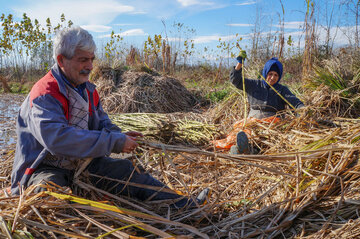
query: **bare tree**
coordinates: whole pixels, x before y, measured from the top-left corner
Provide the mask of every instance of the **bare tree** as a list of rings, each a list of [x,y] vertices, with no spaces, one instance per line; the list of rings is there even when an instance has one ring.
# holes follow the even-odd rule
[[[330,5],[331,10],[329,12],[329,2],[330,1],[326,0],[321,2],[319,8],[318,6],[319,12],[323,17],[325,24],[321,24],[321,26],[324,30],[326,34],[325,37],[325,44],[324,42],[325,54],[328,56],[332,54],[334,40],[336,37],[337,32],[338,28],[338,23],[335,29],[335,32],[333,31],[334,27],[333,25],[335,8],[336,2],[337,1],[333,0],[331,6]],[[337,19],[340,20],[340,18]]]
[[[278,51],[278,58],[281,59],[283,55],[284,42],[284,22],[285,22],[284,18],[285,14],[285,10],[283,4],[281,0],[279,0],[282,8],[282,19],[279,14],[280,28],[279,40]]]
[[[260,38],[261,30],[260,28],[261,24],[261,11],[259,8],[258,3],[256,6],[256,13],[254,26],[252,30],[251,49],[251,55],[253,58],[254,59],[258,58],[258,51]]]
[[[314,12],[315,6],[314,2],[310,0],[306,0],[307,6],[307,10],[305,16],[305,47],[303,57],[303,78],[305,79],[307,78],[312,67],[313,56],[316,46],[316,41],[315,43],[316,38],[315,33],[316,26],[316,22],[314,16]]]
[[[359,50],[360,45],[359,30],[359,17],[360,13],[359,10],[360,4],[360,0],[345,0],[341,3],[346,7],[346,11],[344,12],[343,21],[345,21],[348,28],[345,28],[342,30],[344,35],[346,35],[351,46],[354,46],[355,50]],[[355,27],[354,24],[354,19],[355,21]]]
[[[355,28],[356,26],[355,33],[355,45],[357,51],[359,48],[359,29],[358,25],[359,21],[359,8],[360,0],[358,0],[356,4],[355,11]]]

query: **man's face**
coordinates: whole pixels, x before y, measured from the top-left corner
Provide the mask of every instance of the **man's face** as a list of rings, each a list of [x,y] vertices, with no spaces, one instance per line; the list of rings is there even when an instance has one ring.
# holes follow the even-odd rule
[[[75,86],[77,86],[88,81],[89,79],[89,75],[91,71],[93,68],[93,62],[95,58],[95,56],[93,52],[89,52],[77,49],[75,52],[74,56],[70,59],[68,59],[62,55],[58,55],[58,62],[61,69],[64,73],[68,81]]]
[[[274,71],[270,71],[267,75],[266,80],[270,85],[273,85],[277,83],[279,79],[279,77],[278,73]]]

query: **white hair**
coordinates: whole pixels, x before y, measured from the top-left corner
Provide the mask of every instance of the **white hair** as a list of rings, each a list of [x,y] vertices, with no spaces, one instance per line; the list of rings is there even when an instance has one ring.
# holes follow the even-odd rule
[[[85,30],[78,26],[71,26],[73,27],[65,28],[61,29],[56,35],[54,39],[53,52],[53,57],[56,63],[57,61],[57,56],[62,55],[68,59],[70,59],[74,56],[76,48],[82,50],[89,52],[95,52],[96,46],[92,36],[89,32]]]

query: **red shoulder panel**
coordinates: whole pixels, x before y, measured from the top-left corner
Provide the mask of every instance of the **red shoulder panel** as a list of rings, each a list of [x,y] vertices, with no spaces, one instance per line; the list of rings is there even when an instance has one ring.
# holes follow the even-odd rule
[[[95,90],[93,94],[94,98],[94,105],[97,107],[99,103],[99,95],[96,89]]]
[[[95,89],[94,93],[93,91],[93,96],[94,106],[97,107],[99,103],[99,96],[97,90]],[[93,109],[92,109],[90,100],[89,101],[89,112],[90,116],[92,115],[93,111]],[[88,99],[90,99],[90,92],[87,89]]]
[[[49,94],[59,101],[62,105],[66,118],[69,119],[68,105],[68,101],[64,96],[64,95],[60,93],[59,87],[57,82],[53,75],[52,74],[50,70],[46,75],[37,82],[35,84],[32,89],[30,93],[30,107],[32,107],[32,104],[33,100],[40,96],[44,95]]]

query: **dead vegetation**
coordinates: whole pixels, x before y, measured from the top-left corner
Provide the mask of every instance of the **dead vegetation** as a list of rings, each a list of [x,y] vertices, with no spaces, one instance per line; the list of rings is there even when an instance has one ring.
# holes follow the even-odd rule
[[[353,106],[336,92],[322,86],[302,97],[308,106],[300,112],[283,112],[283,119],[277,124],[266,124],[254,121],[246,126],[252,130],[251,142],[261,148],[261,155],[233,155],[213,149],[209,144],[212,139],[223,137],[221,131],[228,133],[235,121],[243,117],[244,102],[240,94],[235,93],[212,109],[204,113],[147,114],[139,113],[111,115],[112,120],[126,131],[135,130],[143,132],[145,137],[136,153],[129,158],[135,165],[144,169],[166,184],[170,188],[189,196],[195,196],[204,188],[211,188],[211,194],[206,204],[196,209],[175,211],[163,202],[141,202],[122,196],[114,195],[93,187],[87,180],[86,171],[75,178],[72,189],[48,185],[49,192],[34,194],[30,187],[19,196],[1,196],[0,201],[0,226],[2,233],[0,237],[29,238],[71,238],[162,238],[166,237],[189,238],[358,238],[360,199],[359,169],[360,129],[358,119],[348,118]],[[10,174],[14,151],[10,151],[0,163],[2,188],[10,185]],[[122,72],[121,77],[113,75],[99,92],[103,97],[118,92],[115,87],[124,83]],[[138,80],[153,78],[151,74],[142,79],[139,74],[129,73],[133,77],[126,84],[135,83],[135,88],[142,86]],[[123,107],[108,100],[108,107]],[[118,104],[130,105],[134,103],[117,101]]]
[[[161,113],[184,112],[192,111],[197,103],[197,99],[176,79],[159,75],[154,73],[152,74],[144,72],[126,71],[120,69],[98,68],[94,70],[94,71],[92,78],[97,80],[93,83],[95,83],[100,94],[103,106],[109,113],[135,113],[139,112],[150,113]]]
[[[360,186],[358,182],[359,174],[358,153],[360,148],[358,144],[360,130],[357,120],[337,118],[332,126],[317,123],[310,119],[298,118],[294,120],[285,120],[278,124],[266,128],[260,124],[254,125],[267,149],[262,155],[230,155],[226,153],[206,151],[201,149],[144,141],[137,154],[132,156],[132,160],[172,188],[188,195],[196,195],[202,188],[209,187],[212,192],[207,204],[199,209],[172,211],[163,203],[138,202],[128,198],[110,194],[88,184],[84,174],[75,180],[75,195],[64,189],[48,188],[55,193],[31,194],[31,188],[26,190],[20,197],[1,198],[2,232],[6,232],[4,228],[11,228],[18,235],[27,231],[36,237],[47,238],[54,234],[58,238],[68,237],[87,238],[99,236],[119,238],[135,236],[148,238],[169,237],[173,235],[199,238],[237,238],[278,237],[335,238],[340,235],[345,235],[349,238],[356,238],[357,232],[351,229],[358,225],[359,195]],[[11,152],[2,165],[2,175],[9,175],[9,164],[14,156]],[[10,182],[6,179],[3,186]]]
[[[0,74],[0,80],[2,84],[2,87],[5,93],[7,93],[11,92],[11,90],[10,86],[9,86],[7,81],[8,81],[7,77],[5,77]]]

